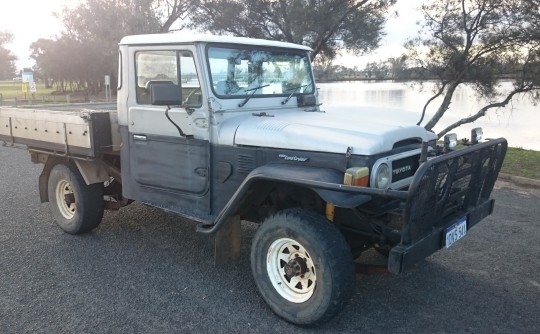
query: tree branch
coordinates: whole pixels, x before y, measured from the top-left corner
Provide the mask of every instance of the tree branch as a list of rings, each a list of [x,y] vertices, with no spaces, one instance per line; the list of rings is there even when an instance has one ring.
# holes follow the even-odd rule
[[[424,106],[423,109],[421,118],[417,124],[418,125],[420,125],[425,117],[426,111],[430,103],[437,98],[442,95],[447,84],[445,81],[437,93],[428,100]]]
[[[322,49],[323,45],[325,45],[328,40],[333,36],[335,32],[347,17],[356,10],[358,9],[368,2],[370,0],[362,0],[357,3],[344,12],[344,14],[335,21],[336,23],[332,25],[325,31],[323,35],[316,39],[312,46],[311,46],[313,50],[311,54],[311,59],[313,59],[319,54]]]
[[[516,94],[527,92],[533,89],[529,87],[523,88],[518,88],[509,93],[504,100],[487,105],[480,109],[475,114],[468,117],[462,119],[448,126],[441,131],[436,135],[440,138],[450,131],[464,124],[472,123],[485,115],[488,110],[495,108],[502,108],[506,106],[512,99]]]

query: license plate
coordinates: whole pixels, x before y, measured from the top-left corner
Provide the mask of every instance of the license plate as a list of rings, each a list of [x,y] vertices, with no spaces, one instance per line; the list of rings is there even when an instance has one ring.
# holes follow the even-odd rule
[[[467,227],[466,218],[462,218],[462,219],[452,225],[446,229],[446,248],[448,248],[458,240],[462,238],[466,235],[467,229]]]

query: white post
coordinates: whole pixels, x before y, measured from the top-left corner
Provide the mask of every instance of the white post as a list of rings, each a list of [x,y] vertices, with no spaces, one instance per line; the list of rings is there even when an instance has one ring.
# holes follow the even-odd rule
[[[111,96],[110,77],[109,75],[105,75],[104,79],[105,91],[106,98],[106,102],[110,102]]]

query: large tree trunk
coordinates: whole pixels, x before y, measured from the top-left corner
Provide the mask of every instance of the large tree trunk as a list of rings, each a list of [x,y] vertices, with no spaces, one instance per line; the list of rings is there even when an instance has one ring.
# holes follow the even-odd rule
[[[449,108],[454,94],[456,90],[460,83],[459,81],[450,83],[446,92],[444,95],[444,98],[439,107],[437,111],[425,126],[425,130],[432,130],[433,128],[443,116]]]

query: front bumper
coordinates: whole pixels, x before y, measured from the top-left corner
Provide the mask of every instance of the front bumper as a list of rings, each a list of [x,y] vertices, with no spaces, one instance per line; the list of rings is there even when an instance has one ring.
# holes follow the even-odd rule
[[[405,245],[401,243],[390,250],[388,261],[388,269],[391,273],[398,274],[402,273],[407,270],[412,268],[416,263],[434,253],[445,246],[445,236],[447,228],[454,224],[457,220],[452,220],[439,227],[434,227],[433,230],[422,238],[411,244]],[[466,214],[467,230],[471,228],[493,212],[494,204],[494,200],[492,199],[471,210]]]
[[[410,268],[416,263],[445,246],[445,233],[447,228],[466,217],[468,230],[493,212],[494,202],[490,197],[504,159],[507,148],[507,141],[502,138],[476,145],[429,160],[422,165],[416,173],[409,189],[403,213],[403,224],[400,243],[391,249],[389,256],[388,267],[389,272],[398,274]]]

